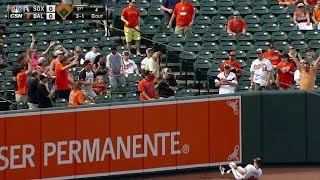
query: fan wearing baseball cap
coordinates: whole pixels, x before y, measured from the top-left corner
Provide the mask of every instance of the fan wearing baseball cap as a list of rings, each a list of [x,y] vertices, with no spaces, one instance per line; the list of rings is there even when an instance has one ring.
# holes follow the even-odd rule
[[[313,28],[312,24],[311,23],[310,13],[306,9],[304,4],[303,3],[299,3],[297,6],[297,8],[293,15],[293,22],[298,26],[299,30],[312,30]],[[309,29],[308,25],[311,25],[310,29]]]
[[[233,19],[230,19],[227,24],[227,33],[229,33],[235,36],[238,35],[245,35],[246,33],[246,22],[240,15],[239,11],[234,11],[233,15]]]
[[[246,165],[244,168],[240,166],[237,166],[236,163],[233,162],[229,163],[229,170],[227,170],[222,166],[219,167],[219,168],[221,175],[230,174],[231,171],[233,175],[236,180],[252,180],[250,179],[258,180],[262,176],[262,172],[261,168],[262,160],[259,158],[255,158],[254,160],[253,158],[253,163],[251,164]]]
[[[291,62],[289,62],[289,55],[286,53],[282,55],[282,61],[276,66],[277,70],[276,83],[280,90],[290,90],[292,87],[294,83],[293,81],[294,81],[293,77],[295,69],[294,66],[295,65]]]
[[[231,68],[230,64],[224,64],[224,71],[219,73],[217,76],[217,78],[215,80],[215,86],[218,87],[219,87],[219,94],[227,94],[234,93],[235,91],[235,89],[238,84],[237,78],[235,73],[231,72]]]
[[[275,49],[273,42],[272,44],[271,42],[268,46],[268,47],[267,51],[263,53],[263,57],[270,60],[270,61],[274,68],[281,62],[281,53]]]
[[[235,51],[231,51],[229,54],[229,59],[224,61],[221,65],[220,68],[220,72],[223,72],[224,70],[224,66],[225,64],[229,64],[231,68],[231,72],[235,73],[237,77],[237,80],[239,80],[242,74],[242,71],[241,66],[237,60],[236,59],[236,53]]]
[[[142,73],[143,79],[139,82],[138,86],[138,90],[140,93],[140,99],[141,101],[150,100],[155,100],[157,95],[156,92],[156,87],[158,86],[155,86],[153,80],[154,82],[155,77],[153,73],[151,71],[147,70]]]

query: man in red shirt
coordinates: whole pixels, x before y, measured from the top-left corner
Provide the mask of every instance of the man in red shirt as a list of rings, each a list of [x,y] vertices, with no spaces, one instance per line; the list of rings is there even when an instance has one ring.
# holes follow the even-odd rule
[[[281,62],[281,56],[280,52],[275,50],[274,45],[271,43],[270,42],[268,50],[264,53],[263,52],[263,57],[270,60],[271,63],[274,68]]]
[[[245,35],[246,33],[246,22],[240,15],[239,11],[234,11],[233,16],[234,18],[228,21],[227,26],[227,32],[235,36],[238,35]]]
[[[231,51],[229,55],[229,59],[224,61],[221,65],[220,68],[220,72],[224,72],[224,68],[225,64],[229,64],[231,68],[231,72],[235,73],[237,77],[237,80],[239,80],[242,74],[242,71],[241,66],[237,60],[236,59],[236,53],[235,51]]]
[[[140,12],[138,8],[136,6],[135,8],[136,0],[129,0],[129,6],[123,9],[121,16],[121,19],[124,23],[124,30],[127,46],[129,53],[131,53],[131,41],[134,40],[135,40],[136,52],[137,55],[141,55],[140,50],[140,42],[141,38],[139,30],[140,30]]]
[[[59,59],[60,63],[57,63],[55,67],[55,71],[56,77],[55,81],[56,87],[56,98],[63,98],[67,100],[69,100],[69,96],[70,92],[69,86],[68,69],[78,64],[78,60],[76,59],[74,59],[69,65],[65,56],[60,56]]]
[[[184,36],[191,32],[193,23],[194,23],[195,13],[195,9],[193,5],[189,2],[186,0],[181,0],[175,7],[172,15],[168,25],[171,27],[172,27],[173,22],[176,18],[176,23],[175,32],[173,33],[177,34],[184,35]]]
[[[141,101],[150,100],[155,100],[157,95],[156,94],[156,88],[153,81],[154,81],[155,77],[153,73],[152,75],[152,72],[148,70],[145,70],[143,74],[143,79],[139,82],[138,86],[138,90],[140,93],[140,99]]]
[[[294,74],[295,70],[294,65],[293,63],[288,61],[289,57],[290,56],[286,53],[282,55],[282,60],[277,66],[277,72],[276,83],[280,90],[290,90],[292,87],[294,83]]]

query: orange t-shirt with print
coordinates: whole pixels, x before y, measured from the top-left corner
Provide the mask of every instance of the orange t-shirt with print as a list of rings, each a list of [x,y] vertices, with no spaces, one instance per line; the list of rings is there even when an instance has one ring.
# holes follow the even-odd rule
[[[28,90],[27,83],[27,75],[26,70],[23,70],[17,74],[17,81],[18,87],[16,93],[20,95],[26,95],[27,93],[27,88]]]
[[[192,17],[195,12],[194,6],[189,2],[187,2],[184,4],[180,2],[175,6],[173,14],[176,16],[176,25],[182,27],[189,26],[192,20]]]
[[[286,88],[292,86],[294,83],[293,73],[295,72],[295,68],[293,63],[289,62],[285,63],[281,62],[277,65],[277,71],[279,78],[279,82],[280,80],[279,86],[282,88]],[[291,71],[291,75],[290,73]]]
[[[121,16],[123,16],[125,20],[127,20],[129,22],[129,26],[128,27],[125,23],[125,27],[129,28],[133,28],[137,26],[138,26],[138,21],[140,17],[140,12],[138,8],[134,7],[127,7],[123,9]]]
[[[143,92],[141,91],[145,91],[145,92],[150,98],[154,98],[155,99],[157,95],[156,93],[155,86],[153,82],[155,78],[154,76],[151,76],[149,80],[142,79],[139,83],[138,86],[138,91]],[[141,101],[145,100],[149,100],[144,96],[141,94],[143,93],[140,93],[140,99]]]
[[[67,70],[62,70],[63,66],[61,63],[57,63],[55,67],[56,80],[55,84],[56,82],[56,90],[67,90],[69,89],[69,85],[68,72]]]
[[[69,97],[69,101],[68,106],[75,106],[82,105],[84,103],[85,99],[83,92],[80,90],[72,90]]]
[[[241,18],[241,19],[238,20],[232,19],[229,21],[228,20],[227,29],[230,31],[237,34],[242,32],[245,28],[246,30],[246,22],[245,20]]]
[[[270,60],[271,64],[274,65],[278,65],[281,61],[281,55],[280,53],[276,51],[272,52],[268,51],[269,52],[265,52],[263,55],[263,57],[269,60]]]

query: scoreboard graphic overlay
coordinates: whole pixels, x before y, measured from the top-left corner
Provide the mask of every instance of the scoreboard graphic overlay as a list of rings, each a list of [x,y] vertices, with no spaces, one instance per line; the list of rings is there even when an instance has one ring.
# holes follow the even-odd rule
[[[13,20],[24,20],[28,21],[37,20],[77,20],[75,19],[82,20],[106,20],[106,10],[105,6],[101,5],[81,5],[73,6],[70,4],[61,3],[56,5],[8,5],[8,19]]]

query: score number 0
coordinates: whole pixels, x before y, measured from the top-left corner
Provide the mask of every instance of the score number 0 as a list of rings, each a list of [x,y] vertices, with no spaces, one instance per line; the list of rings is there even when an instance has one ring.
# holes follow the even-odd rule
[[[46,20],[55,20],[55,5],[47,5],[46,8]]]

